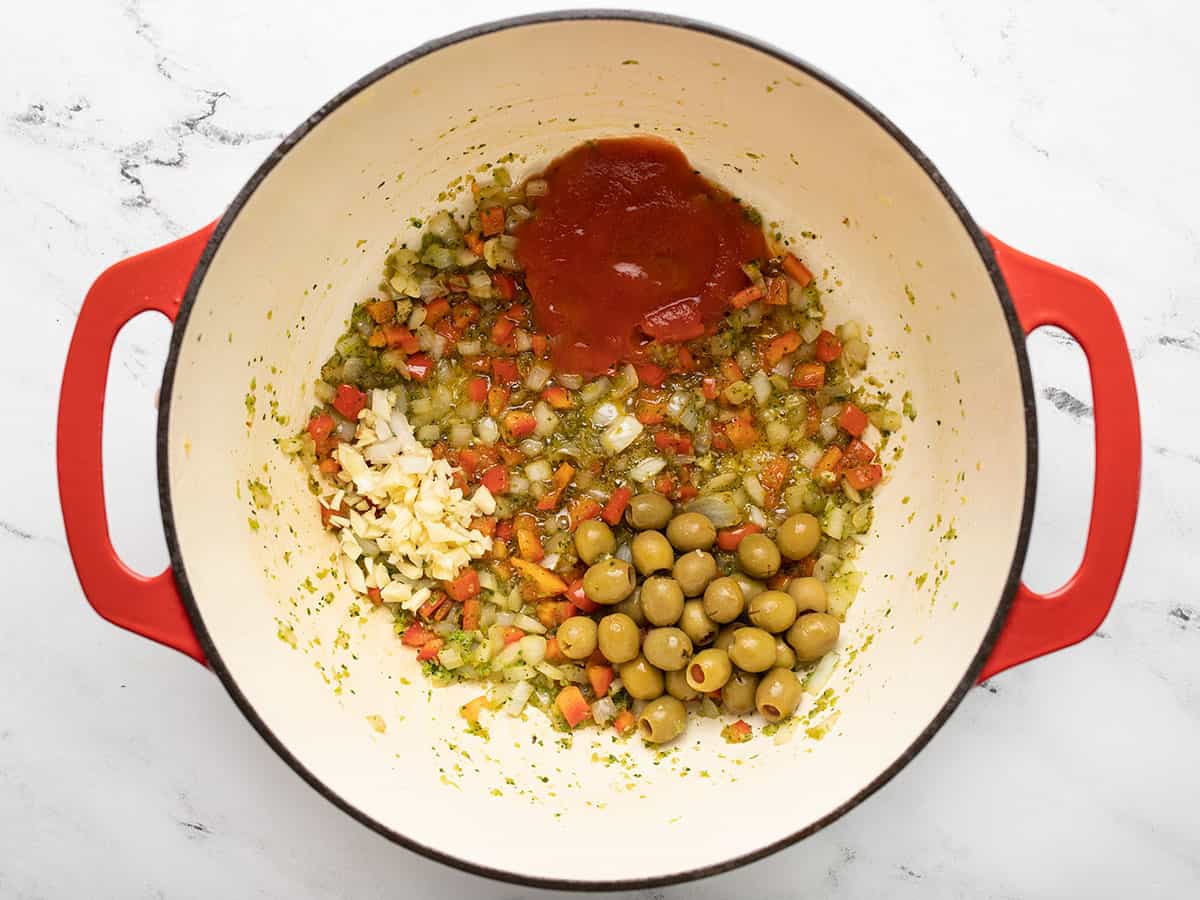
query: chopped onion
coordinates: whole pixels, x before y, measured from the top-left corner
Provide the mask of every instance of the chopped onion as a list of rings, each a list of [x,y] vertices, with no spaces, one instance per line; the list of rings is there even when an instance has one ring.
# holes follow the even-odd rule
[[[607,696],[596,701],[592,704],[591,711],[592,717],[595,723],[599,725],[604,725],[616,716],[616,711],[615,705],[611,698]]]
[[[841,507],[835,506],[828,512],[822,525],[822,531],[835,540],[841,540],[844,534],[846,517],[845,510]]]
[[[613,402],[606,402],[597,406],[593,411],[591,415],[591,421],[594,426],[600,428],[606,428],[620,416],[620,410]]]
[[[504,668],[512,665],[517,662],[520,652],[519,642],[514,642],[504,647],[493,659],[493,668]]]
[[[508,493],[516,496],[520,496],[529,493],[530,483],[528,479],[520,475],[511,475],[509,482],[509,489]]]
[[[499,429],[497,423],[490,417],[483,417],[476,424],[476,433],[482,442],[489,445],[494,443],[498,440],[499,434]]]
[[[601,436],[601,443],[610,454],[616,454],[624,451],[640,436],[645,427],[632,415],[622,415],[610,424]]]
[[[403,451],[404,443],[401,437],[393,437],[370,445],[363,451],[363,456],[371,465],[385,465],[391,457],[399,454]]]
[[[849,482],[843,479],[842,484],[843,493],[853,502],[857,504],[862,502],[862,497],[858,490],[853,487]]]
[[[801,465],[810,470],[814,468],[821,459],[823,452],[819,446],[810,443],[800,456]]]
[[[468,284],[467,292],[470,296],[483,299],[490,298],[492,294],[490,275],[485,271],[477,271],[469,274],[467,278]]]
[[[550,463],[545,459],[538,459],[526,466],[524,470],[527,476],[531,481],[540,482],[549,481],[552,473]]]
[[[772,388],[770,382],[766,373],[760,370],[753,375],[750,380],[750,384],[753,389],[756,401],[759,406],[764,406],[770,397]]]
[[[545,401],[539,401],[534,407],[532,413],[535,419],[535,434],[540,437],[547,437],[556,431],[561,421],[559,417]]]
[[[525,183],[525,193],[526,197],[541,197],[547,193],[549,186],[547,181],[543,179],[531,179]]]
[[[649,457],[638,462],[629,472],[627,476],[631,479],[638,482],[645,482],[656,475],[666,467],[666,460],[661,457]]]
[[[547,645],[546,639],[539,634],[528,634],[518,642],[520,649],[521,658],[527,663],[536,667],[540,663],[544,661]]]
[[[715,527],[720,528],[729,527],[741,521],[742,516],[732,494],[726,491],[722,491],[702,495],[690,503],[686,509],[690,512],[697,512],[707,517]]]
[[[520,442],[518,447],[525,456],[531,458],[538,456],[544,449],[542,443],[534,438],[528,438]]]
[[[453,670],[462,666],[464,662],[460,650],[456,647],[452,645],[443,648],[438,655],[438,660],[441,665],[447,669]]]
[[[828,597],[828,612],[840,619],[844,619],[846,613],[856,596],[863,580],[863,573],[855,571],[849,571],[832,578],[827,585]]]
[[[552,367],[547,363],[543,362],[539,362],[531,367],[525,379],[525,386],[532,391],[540,391],[545,385],[549,379],[552,373]]]
[[[417,434],[418,439],[425,443],[431,443],[437,441],[441,434],[440,428],[437,424],[432,423],[421,426]]]
[[[527,681],[523,681],[515,685],[508,700],[503,707],[505,712],[509,715],[514,717],[520,715],[533,691],[532,684]]]
[[[743,478],[743,484],[746,491],[752,502],[757,506],[762,507],[766,505],[766,498],[765,491],[761,483],[757,477],[753,475],[748,475]]]
[[[582,376],[574,374],[559,373],[555,377],[559,384],[570,390],[579,390],[583,384],[583,380]]]
[[[623,543],[618,546],[614,555],[618,558],[626,562],[632,562],[633,558],[631,545],[627,543]]]
[[[819,430],[819,435],[822,440],[827,443],[831,443],[836,438],[838,433],[837,426],[830,421],[825,421],[821,423]]]
[[[342,419],[338,424],[336,430],[336,434],[344,441],[349,442],[353,442],[355,438],[356,426],[354,422]]]
[[[720,712],[719,708],[711,698],[704,696],[699,706],[698,713],[701,717],[708,718],[715,718],[719,716]]]
[[[639,379],[635,367],[630,363],[625,363],[621,368],[612,385],[612,396],[619,399],[625,397],[638,387]]]
[[[883,441],[883,437],[881,431],[873,424],[868,424],[862,433],[859,439],[874,451],[878,453]]]
[[[536,670],[544,675],[553,682],[557,682],[565,680],[561,671],[559,668],[547,662],[543,661],[535,665]]]
[[[748,520],[761,527],[766,527],[766,520],[764,512],[757,506],[751,506],[747,511],[747,516]]]
[[[601,377],[587,383],[581,390],[581,399],[584,405],[589,405],[597,401],[607,393],[610,387],[611,381],[606,377]]]
[[[822,330],[822,324],[820,320],[809,318],[800,327],[800,334],[802,338],[806,343],[810,343],[816,340]]]
[[[547,628],[536,619],[524,614],[516,614],[513,625],[529,633],[544,634]]]
[[[821,694],[831,677],[839,658],[836,652],[830,651],[820,660],[810,673],[803,686],[803,692],[817,697]]]
[[[532,339],[529,333],[522,329],[517,329],[514,334],[514,340],[516,348],[519,352],[526,352],[532,349]]]
[[[460,355],[468,357],[473,356],[479,356],[482,352],[482,343],[478,340],[462,340],[457,343],[457,348]]]
[[[508,612],[501,612],[496,615],[496,625],[507,628],[512,626],[515,619],[515,614]]]
[[[812,575],[819,580],[823,581],[827,581],[832,575],[839,562],[839,558],[831,554],[822,554],[815,563]]]
[[[786,423],[776,420],[768,423],[765,428],[767,440],[772,449],[779,450],[786,446],[790,435],[790,430]]]
[[[555,569],[560,559],[560,553],[548,553],[543,559],[540,564],[544,568],[551,570]]]

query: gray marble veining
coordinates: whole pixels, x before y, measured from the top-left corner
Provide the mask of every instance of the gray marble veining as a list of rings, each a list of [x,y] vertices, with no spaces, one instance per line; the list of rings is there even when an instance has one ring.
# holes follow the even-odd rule
[[[1195,4],[921,0],[908,4],[773,4],[655,3],[758,35],[825,67],[875,102],[933,158],[980,222],[1020,248],[1085,274],[1107,289],[1122,316],[1139,378],[1145,446],[1141,516],[1124,585],[1100,633],[1072,650],[1002,674],[973,692],[928,749],[873,799],[815,837],[756,865],[687,887],[643,892],[637,898],[919,897],[924,898],[1193,897],[1200,893],[1200,582],[1195,566],[1200,460],[1200,249],[1195,210],[1200,193],[1200,19]],[[481,881],[418,858],[357,825],[311,791],[260,741],[208,673],[183,657],[111,628],[88,609],[68,562],[54,483],[54,413],[62,361],[81,299],[95,275],[116,259],[183,234],[213,218],[275,142],[347,82],[423,40],[489,18],[547,7],[534,3],[312,4],[113,0],[73,3],[14,4],[0,33],[0,304],[9,341],[0,363],[8,433],[0,451],[12,477],[0,502],[0,555],[7,576],[0,629],[0,897],[521,897],[539,893]],[[1067,336],[1047,329],[1029,339],[1038,391],[1042,475],[1027,581],[1043,590],[1063,581],[1080,555],[1091,477],[1092,401],[1081,352]],[[154,493],[153,408],[166,340],[166,326],[134,324],[113,367],[109,435],[111,515],[126,558],[147,572],[165,562]]]

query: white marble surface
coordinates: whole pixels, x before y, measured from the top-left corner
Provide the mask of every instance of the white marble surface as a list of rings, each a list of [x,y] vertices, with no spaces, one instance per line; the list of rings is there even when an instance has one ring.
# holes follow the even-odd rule
[[[1194,215],[1200,192],[1200,18],[1193,3],[922,2],[863,4],[694,3],[659,5],[762,36],[822,66],[876,102],[932,156],[980,222],[1012,244],[1093,277],[1110,292],[1125,324],[1140,380],[1146,448],[1140,522],[1124,585],[1100,633],[1072,650],[1003,674],[972,693],[927,750],[878,795],[824,832],[759,864],[684,888],[643,892],[639,897],[1196,897],[1200,893],[1200,608],[1195,508],[1200,488],[1200,244]],[[395,847],[334,809],[302,783],[258,738],[211,675],[189,660],[102,623],[87,607],[68,560],[54,485],[53,420],[62,361],[80,302],[93,277],[112,261],[184,233],[214,217],[278,138],[351,79],[427,38],[488,18],[541,8],[537,3],[421,2],[320,3],[136,0],[43,1],[6,6],[0,37],[0,282],[6,350],[0,357],[6,432],[0,454],[11,480],[0,500],[0,559],[7,577],[0,621],[0,886],[1,897],[522,897],[541,893],[465,876]],[[1045,589],[1062,580],[1078,558],[1091,475],[1089,395],[1080,352],[1069,340],[1046,333],[1031,340],[1038,384],[1042,475],[1028,580]],[[130,326],[114,364],[106,445],[114,527],[128,560],[148,572],[166,558],[154,496],[153,403],[169,332],[151,318]]]

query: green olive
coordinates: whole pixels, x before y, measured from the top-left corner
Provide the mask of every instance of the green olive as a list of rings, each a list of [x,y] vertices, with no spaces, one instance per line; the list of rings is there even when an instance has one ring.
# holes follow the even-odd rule
[[[619,674],[624,687],[631,697],[642,700],[651,700],[662,695],[664,688],[664,677],[662,672],[650,664],[644,656],[639,655],[633,660],[623,663],[619,668]]]
[[[755,709],[755,701],[756,691],[759,680],[758,676],[735,668],[722,689],[722,706],[728,714],[740,716],[750,712]]]
[[[764,674],[755,691],[755,705],[761,715],[769,722],[777,722],[790,716],[795,710],[801,700],[801,683],[793,672],[785,668],[777,667]]]
[[[584,592],[589,599],[598,604],[611,605],[617,604],[631,594],[636,584],[636,577],[633,567],[627,562],[615,557],[602,560],[589,567],[584,576],[583,581]]]
[[[687,684],[696,691],[706,693],[722,689],[730,677],[732,669],[728,654],[722,650],[711,648],[702,651],[691,660],[685,671]]]
[[[689,600],[684,605],[677,624],[691,639],[694,646],[701,647],[711,643],[716,636],[718,629],[717,624],[706,614],[702,600]]]
[[[665,626],[674,625],[678,620],[684,608],[684,598],[682,588],[672,577],[653,576],[643,581],[640,594],[642,611],[647,622],[656,626]]]
[[[641,602],[641,588],[639,586],[625,599],[615,606],[615,610],[628,616],[640,627],[646,625],[646,620]]]
[[[661,529],[667,525],[674,510],[671,501],[661,494],[649,492],[636,495],[631,498],[626,513],[626,518],[631,527],[638,530],[655,529]]]
[[[735,621],[722,627],[712,645],[714,648],[723,650],[727,652],[732,644],[734,633],[741,628],[748,627],[745,622]]]
[[[556,635],[561,652],[570,659],[580,660],[585,659],[595,651],[597,644],[597,623],[588,616],[572,616],[564,621],[557,629]]]
[[[787,630],[796,619],[797,613],[795,601],[787,592],[776,590],[767,590],[757,595],[748,605],[748,617],[753,624],[772,633],[779,633]]]
[[[616,543],[612,530],[606,523],[595,519],[589,519],[580,523],[575,533],[574,542],[578,558],[586,564],[591,565],[605,556],[615,553]]]
[[[640,735],[644,740],[655,743],[662,743],[670,741],[682,734],[686,728],[687,714],[683,703],[671,696],[661,696],[646,704],[639,719],[638,729]]]
[[[761,672],[773,667],[775,656],[775,644],[773,635],[760,628],[749,626],[738,629],[735,633],[728,652],[732,661],[738,668],[750,672]]]
[[[642,610],[642,588],[639,586],[634,588],[634,592],[618,603],[616,607],[617,612],[622,612],[637,623],[638,629],[646,623],[646,614]]]
[[[829,614],[820,612],[811,612],[800,616],[787,632],[787,640],[796,652],[798,661],[802,663],[814,662],[830,651],[837,644],[840,628],[838,620]]]
[[[779,527],[776,538],[779,550],[783,556],[791,560],[800,560],[812,554],[820,540],[821,532],[820,524],[816,517],[807,513],[800,513],[789,517]]]
[[[791,579],[788,583],[787,591],[795,601],[798,613],[810,611],[823,612],[827,611],[827,597],[824,585],[817,579],[813,577],[799,577]]]
[[[769,578],[777,572],[781,563],[780,551],[770,539],[762,534],[752,534],[743,538],[737,548],[737,557],[742,570],[752,578]]]
[[[711,620],[719,624],[731,622],[738,618],[745,607],[744,595],[737,581],[731,577],[721,577],[714,580],[706,587],[703,597],[703,606],[705,612]]]
[[[662,533],[657,531],[643,531],[633,538],[631,548],[634,565],[644,577],[659,571],[671,570],[676,558],[670,543]]]
[[[738,571],[731,576],[737,583],[742,592],[744,598],[747,602],[766,589],[765,583],[751,578],[743,572]]]
[[[647,660],[657,668],[667,671],[682,670],[692,656],[693,648],[691,641],[681,629],[669,627],[651,629],[647,632],[643,641],[642,651]]]
[[[716,538],[716,529],[710,520],[701,513],[687,512],[673,517],[667,527],[666,535],[672,545],[681,552],[696,550],[707,550],[711,548]]]
[[[681,701],[688,702],[697,699],[700,695],[687,682],[685,669],[673,671],[666,671],[665,676],[665,687],[668,694]]]
[[[688,597],[700,596],[718,573],[715,557],[705,551],[695,550],[680,556],[676,562],[673,571],[674,577]]]
[[[597,638],[599,648],[604,657],[614,664],[626,663],[638,655],[640,643],[640,633],[636,622],[629,616],[620,612],[605,615],[599,622]]]
[[[786,641],[783,635],[776,634],[775,639],[775,657],[774,666],[788,669],[792,669],[796,666],[797,660],[796,654],[792,648]]]

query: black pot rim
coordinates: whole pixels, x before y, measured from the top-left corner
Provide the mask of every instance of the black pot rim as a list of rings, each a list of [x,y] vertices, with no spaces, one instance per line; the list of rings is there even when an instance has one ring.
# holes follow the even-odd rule
[[[935,166],[906,135],[870,103],[826,73],[773,46],[731,30],[687,18],[649,12],[595,9],[558,11],[508,18],[465,29],[423,44],[366,74],[318,109],[280,143],[245,184],[219,222],[197,264],[176,318],[162,384],[157,439],[160,506],[171,563],[184,604],[208,662],[240,710],[270,747],[315,790],[353,818],[392,841],[437,862],[490,879],[542,888],[593,891],[640,889],[680,883],[726,872],[770,855],[822,829],[867,799],[904,768],[940,729],[975,682],[1002,629],[1019,584],[1031,530],[1037,474],[1037,436],[1033,387],[1024,336],[1006,284],[987,239]],[[239,687],[208,632],[190,586],[174,522],[167,444],[175,370],[192,308],[211,261],[241,209],[282,158],[330,114],[354,96],[397,69],[449,46],[502,30],[541,24],[581,20],[611,20],[666,26],[699,32],[750,48],[780,60],[829,87],[864,113],[901,145],[937,187],[966,230],[996,290],[1011,337],[1022,388],[1027,459],[1023,510],[1016,544],[1000,602],[984,640],[945,704],[906,750],[882,772],[839,807],[788,836],[730,860],[660,876],[605,881],[546,878],[480,865],[418,842],[377,821],[335,793],[301,763],[265,723]]]

